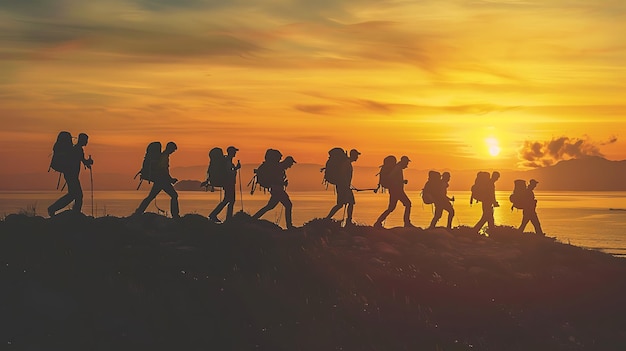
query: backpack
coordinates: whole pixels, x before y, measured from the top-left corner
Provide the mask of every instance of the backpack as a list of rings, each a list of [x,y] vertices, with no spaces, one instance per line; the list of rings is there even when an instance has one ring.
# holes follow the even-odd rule
[[[274,186],[283,182],[285,178],[285,174],[283,170],[281,170],[279,166],[282,155],[279,150],[272,149],[268,149],[265,154],[264,162],[261,163],[258,168],[254,169],[255,174],[252,179],[247,185],[252,185],[251,195],[254,193],[257,184],[264,189],[269,189]]]
[[[63,173],[68,170],[71,163],[71,155],[73,147],[72,137],[70,133],[66,131],[61,131],[58,135],[56,141],[53,146],[53,152],[51,162],[48,171],[51,169],[58,172]]]
[[[518,179],[514,181],[514,189],[512,193],[509,198],[512,204],[511,209],[515,208],[519,209],[523,209],[527,202],[527,196],[528,192],[527,190],[526,181],[522,179]]]
[[[332,149],[328,152],[329,156],[324,168],[321,170],[324,171],[324,182],[336,185],[343,180],[348,180],[349,176],[346,165],[350,162],[347,153],[341,148],[337,147]]]
[[[391,174],[397,163],[396,157],[392,155],[388,155],[390,156],[385,157],[383,161],[383,165],[380,166],[380,172],[376,175],[379,175],[379,186],[389,189],[393,185],[393,181],[391,178]]]
[[[229,167],[226,156],[224,154],[222,148],[216,147],[209,151],[209,164],[207,172],[209,182],[211,186],[218,187],[223,187],[226,183],[228,179],[229,175]]]
[[[483,202],[489,198],[490,194],[489,195],[490,185],[489,187],[490,180],[490,176],[488,172],[482,171],[478,172],[474,183],[471,188],[471,192],[470,205],[474,199]]]
[[[155,141],[148,144],[142,165],[141,169],[137,173],[134,178],[140,177],[140,181],[137,190],[139,188],[144,179],[149,182],[154,182],[158,173],[159,163],[161,158],[162,152],[162,146],[159,141]]]
[[[440,192],[442,184],[441,178],[441,174],[439,172],[430,170],[429,173],[428,179],[424,186],[421,193],[423,202],[426,204],[433,204],[437,198]]]

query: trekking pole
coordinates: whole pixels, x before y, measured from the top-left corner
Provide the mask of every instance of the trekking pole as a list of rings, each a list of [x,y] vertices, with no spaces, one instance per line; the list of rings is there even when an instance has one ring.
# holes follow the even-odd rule
[[[244,212],[243,197],[242,183],[241,176],[241,168],[239,167],[237,171],[238,173],[239,180],[240,196],[241,208],[241,212]],[[238,165],[240,165],[240,163],[238,160]]]
[[[357,191],[357,192],[366,191],[373,191],[375,192],[379,189],[377,188],[366,188],[362,189],[358,188],[352,186],[351,189]]]
[[[154,206],[156,207],[158,214],[165,214],[163,215],[167,216],[167,212],[159,207],[157,203],[157,198],[155,197],[153,201]]]
[[[91,193],[91,207],[92,217],[94,217],[94,196],[93,181],[93,177],[92,166],[90,165],[89,169],[90,173]],[[91,155],[89,155],[89,160],[92,160]]]

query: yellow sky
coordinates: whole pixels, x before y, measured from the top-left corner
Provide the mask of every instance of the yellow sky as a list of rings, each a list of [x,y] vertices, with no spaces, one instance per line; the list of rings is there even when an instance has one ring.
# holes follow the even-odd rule
[[[624,135],[626,124],[626,47],[622,37],[626,30],[626,2],[604,0],[498,1],[434,0],[430,1],[326,0],[261,1],[173,0],[55,1],[37,0],[0,5],[0,116],[3,127],[0,133],[0,157],[4,166],[0,174],[34,173],[47,169],[51,147],[59,130],[91,135],[87,149],[101,169],[122,173],[135,173],[148,141],[176,141],[180,148],[171,162],[178,166],[205,165],[209,148],[236,144],[242,163],[260,162],[265,148],[277,148],[301,162],[323,163],[331,146],[354,147],[362,151],[361,165],[378,166],[385,154],[410,155],[414,169],[512,168],[543,165],[580,154],[598,154],[614,160],[626,159]],[[559,137],[579,153],[547,152]],[[492,157],[488,148],[496,143],[501,153]],[[540,152],[527,152],[532,144],[543,145]]]

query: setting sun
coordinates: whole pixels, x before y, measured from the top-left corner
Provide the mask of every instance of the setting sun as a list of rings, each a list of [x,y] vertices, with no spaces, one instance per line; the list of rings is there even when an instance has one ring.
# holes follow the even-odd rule
[[[487,147],[488,152],[490,155],[494,157],[499,155],[501,150],[501,149],[499,145],[498,140],[493,137],[490,137],[485,140]]]

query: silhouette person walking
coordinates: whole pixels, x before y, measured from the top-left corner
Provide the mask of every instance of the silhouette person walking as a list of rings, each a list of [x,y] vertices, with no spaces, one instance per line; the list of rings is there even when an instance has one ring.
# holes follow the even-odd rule
[[[151,201],[155,199],[158,194],[162,191],[166,192],[171,197],[170,206],[171,214],[173,218],[180,218],[179,212],[178,195],[173,186],[178,180],[170,176],[169,169],[169,156],[177,150],[177,145],[171,141],[167,143],[166,147],[161,154],[156,167],[154,170],[153,185],[147,197],[143,200],[135,211],[133,215],[138,215],[144,213]]]
[[[234,204],[235,206],[236,182],[236,175],[241,166],[239,161],[236,166],[232,163],[238,149],[232,145],[227,148],[227,154],[224,161],[226,164],[226,178],[223,186],[224,194],[224,198],[214,209],[208,216],[209,220],[218,223],[222,222],[217,216],[223,209],[223,208],[227,206],[226,220],[232,219]]]
[[[341,171],[342,176],[336,184],[336,189],[337,201],[335,206],[330,211],[326,218],[331,219],[335,213],[345,205],[346,207],[346,226],[353,225],[352,218],[355,201],[354,193],[351,187],[351,183],[353,175],[353,169],[352,162],[356,161],[361,153],[355,149],[351,149],[349,153],[348,162],[346,162],[341,166],[345,167]]]
[[[487,223],[489,229],[495,229],[494,210],[495,207],[499,207],[499,204],[496,200],[495,193],[495,183],[500,177],[500,172],[494,171],[486,185],[485,193],[482,197],[481,201],[482,211],[482,216],[474,227],[474,230],[478,231],[482,228],[485,223]]]
[[[438,221],[442,216],[444,210],[448,212],[447,228],[451,229],[452,224],[452,220],[455,214],[455,212],[452,203],[454,201],[454,197],[451,198],[447,196],[447,188],[449,187],[450,173],[448,172],[443,172],[441,176],[441,181],[439,185],[438,189],[436,189],[434,201],[435,211],[434,216],[430,224],[429,229],[434,229]]]
[[[79,178],[81,163],[87,168],[91,168],[93,161],[91,158],[85,160],[83,147],[87,145],[88,141],[88,135],[84,133],[80,133],[77,142],[72,148],[67,160],[67,166],[63,172],[64,177],[68,188],[68,193],[63,196],[47,208],[50,217],[54,216],[56,212],[65,207],[74,201],[74,206],[72,207],[72,211],[77,212],[81,212],[83,201],[83,193]]]
[[[533,191],[538,183],[535,179],[531,179],[524,195],[524,205],[522,210],[523,216],[521,224],[518,230],[522,233],[529,221],[533,224],[536,234],[545,235],[542,230],[536,211],[537,201],[535,198],[534,191]]]
[[[266,213],[276,207],[279,202],[284,206],[285,210],[286,229],[290,229],[294,228],[292,221],[292,203],[286,191],[286,186],[289,184],[286,176],[286,169],[292,167],[296,162],[292,156],[287,156],[284,160],[279,162],[276,166],[278,169],[276,170],[277,176],[270,180],[269,189],[271,195],[267,204],[253,215],[253,218],[258,219]]]
[[[389,203],[388,207],[379,217],[373,226],[376,228],[383,228],[382,222],[386,219],[389,214],[395,210],[398,201],[400,201],[405,207],[403,219],[404,219],[404,227],[410,228],[415,227],[410,221],[411,202],[404,190],[404,185],[409,182],[403,178],[403,170],[408,167],[410,160],[407,156],[402,156],[400,161],[396,164],[390,174],[389,179],[390,183],[388,188],[389,194]]]

